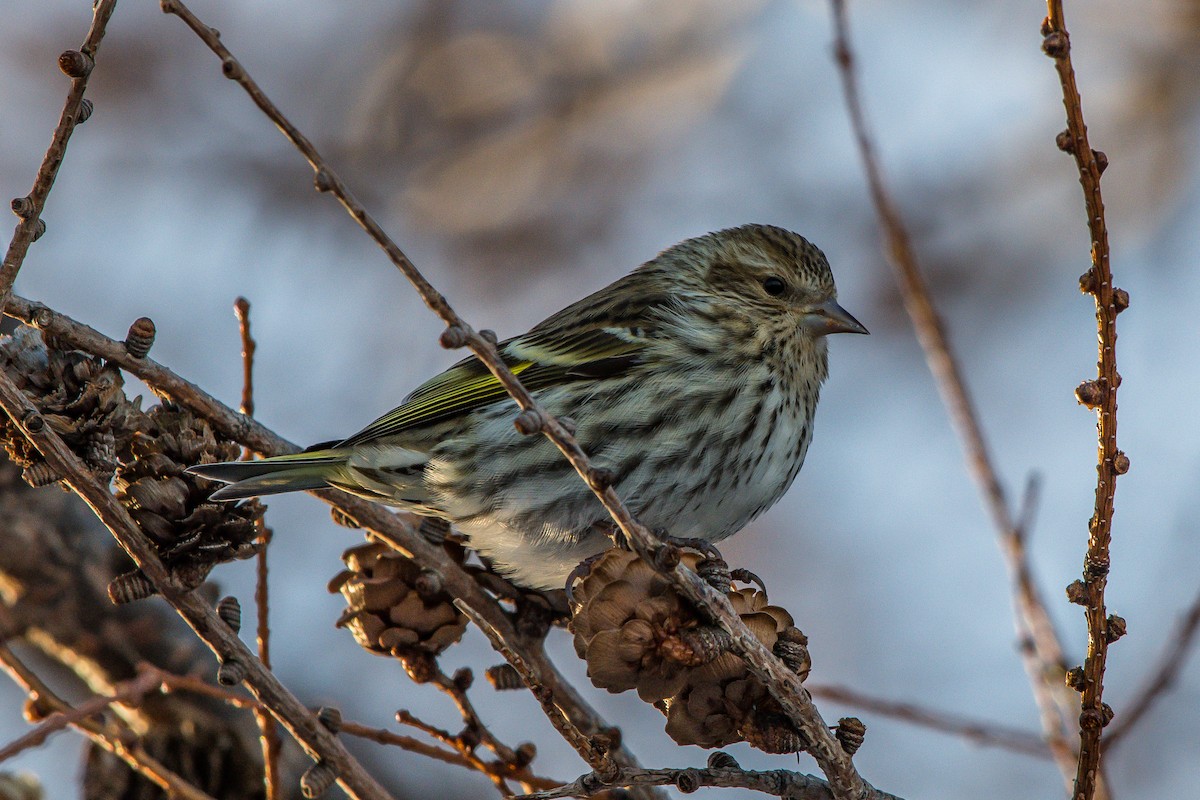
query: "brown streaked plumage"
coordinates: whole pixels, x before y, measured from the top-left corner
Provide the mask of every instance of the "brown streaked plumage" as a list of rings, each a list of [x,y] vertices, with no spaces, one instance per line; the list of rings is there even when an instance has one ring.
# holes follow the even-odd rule
[[[819,390],[827,374],[826,333],[867,331],[836,303],[836,289],[823,253],[800,235],[769,225],[745,225],[690,239],[670,248],[631,273],[499,346],[506,363],[552,414],[574,418],[578,440],[597,465],[613,470],[616,490],[646,526],[677,536],[717,541],[735,532],[778,500],[794,480],[807,452]],[[312,452],[252,462],[198,465],[193,472],[229,484],[212,495],[218,500],[330,486],[450,521],[470,538],[470,543],[520,583],[541,588],[559,587],[576,563],[606,547],[607,514],[561,454],[543,436],[523,437],[511,425],[518,408],[478,360],[469,357],[419,387],[398,407],[342,442]]]

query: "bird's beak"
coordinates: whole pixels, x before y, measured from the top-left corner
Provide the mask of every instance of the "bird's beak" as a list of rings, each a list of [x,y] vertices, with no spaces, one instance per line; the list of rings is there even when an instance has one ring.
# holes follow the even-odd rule
[[[868,334],[869,332],[864,326],[834,300],[830,299],[822,303],[813,305],[805,309],[805,314],[801,324],[815,335],[820,336],[836,333],[847,333]]]

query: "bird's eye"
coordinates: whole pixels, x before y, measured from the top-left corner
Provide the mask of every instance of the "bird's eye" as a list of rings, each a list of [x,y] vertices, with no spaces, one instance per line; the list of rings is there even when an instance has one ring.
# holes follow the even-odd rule
[[[769,295],[778,297],[783,294],[786,288],[785,282],[781,279],[772,275],[763,280],[763,289]]]

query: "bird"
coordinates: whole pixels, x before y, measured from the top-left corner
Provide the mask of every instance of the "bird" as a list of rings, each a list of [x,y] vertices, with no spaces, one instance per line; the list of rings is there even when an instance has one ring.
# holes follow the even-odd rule
[[[562,309],[524,333],[496,344],[501,358],[549,414],[570,419],[578,442],[640,522],[663,537],[715,542],[734,534],[773,505],[792,484],[809,451],[819,391],[828,374],[827,334],[869,332],[840,305],[828,261],[820,248],[791,230],[764,224],[748,224],[690,238],[667,249],[612,284]],[[346,439],[293,454],[248,461],[200,464],[189,471],[223,484],[210,499],[228,501],[292,491],[332,488],[452,523],[472,547],[517,584],[534,589],[561,588],[577,565],[611,546],[612,519],[588,486],[547,437],[522,435],[513,425],[520,408],[482,363],[472,355],[420,385],[397,407]]]

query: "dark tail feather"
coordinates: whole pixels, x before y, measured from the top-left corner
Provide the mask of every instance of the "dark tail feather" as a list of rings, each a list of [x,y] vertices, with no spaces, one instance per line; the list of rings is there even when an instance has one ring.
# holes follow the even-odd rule
[[[197,465],[189,468],[188,472],[207,479],[229,484],[217,490],[209,497],[213,500],[230,501],[265,495],[324,488],[330,485],[328,480],[345,462],[345,455],[329,450],[290,455],[253,461],[239,461]]]

